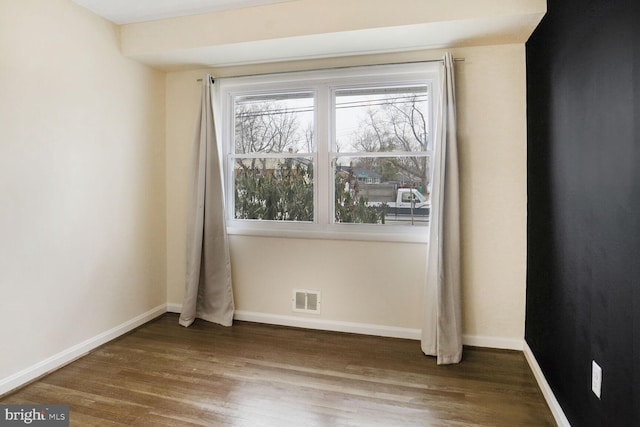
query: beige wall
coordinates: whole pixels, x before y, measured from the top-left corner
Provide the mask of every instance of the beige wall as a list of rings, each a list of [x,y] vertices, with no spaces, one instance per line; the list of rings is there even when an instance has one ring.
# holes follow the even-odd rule
[[[524,336],[525,269],[526,255],[526,134],[525,99],[525,52],[523,44],[454,49],[454,56],[467,58],[457,65],[458,107],[462,185],[464,334],[472,336],[521,341]],[[422,287],[426,246],[419,244],[386,243],[231,236],[233,277],[238,310],[281,316],[302,316],[291,311],[291,289],[298,287],[322,290],[323,306],[319,319],[419,329],[422,309]],[[168,72],[167,89],[167,294],[169,304],[182,303],[184,279],[184,243],[187,168],[189,163],[191,142],[200,88],[196,81],[205,71]],[[213,70],[217,76],[414,60],[441,57],[440,51],[387,55],[241,67]]]
[[[525,49],[524,44],[476,48],[460,54],[468,59],[458,67],[457,82],[462,205],[462,237],[464,326],[463,331],[466,335],[524,340],[525,293],[526,289],[526,143],[526,94]]]
[[[67,0],[0,0],[0,341],[0,380],[165,303],[166,299],[165,254],[164,115],[164,74],[123,58],[119,51],[117,28]]]

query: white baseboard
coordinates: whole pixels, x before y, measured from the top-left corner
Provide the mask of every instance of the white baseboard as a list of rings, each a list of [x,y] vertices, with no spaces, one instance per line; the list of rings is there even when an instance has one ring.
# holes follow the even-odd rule
[[[236,311],[234,317],[236,320],[270,324],[303,328],[370,335],[398,338],[420,340],[421,330],[416,329],[361,323],[338,321],[305,317],[289,316],[243,311]]]
[[[467,335],[463,335],[463,344],[468,346],[501,349],[522,351],[524,342],[522,339],[517,339],[497,337]]]
[[[161,315],[167,311],[167,307],[163,304],[144,313],[111,329],[60,352],[36,364],[26,368],[6,378],[0,379],[0,396],[28,383],[33,380],[65,365],[92,350],[124,334]]]
[[[559,427],[571,427],[569,422],[547,381],[533,353],[525,340],[523,353],[536,379],[546,401]]]
[[[421,335],[421,330],[417,329],[405,328],[380,325],[351,322],[338,321],[298,316],[291,316],[236,310],[234,314],[234,320],[277,325],[340,332],[354,333],[387,337],[419,340]],[[166,311],[174,313],[180,313],[182,309],[182,304],[168,303]]]
[[[421,340],[421,330],[373,324],[329,320],[317,318],[291,316],[236,310],[234,314],[235,320],[303,328],[341,332],[416,340]],[[494,337],[463,335],[463,344],[471,346],[522,351],[524,340]],[[182,304],[167,304],[167,312],[180,313],[182,308]]]
[[[181,313],[182,309],[182,304],[171,303],[167,303],[166,307],[166,311],[168,312],[175,313]]]

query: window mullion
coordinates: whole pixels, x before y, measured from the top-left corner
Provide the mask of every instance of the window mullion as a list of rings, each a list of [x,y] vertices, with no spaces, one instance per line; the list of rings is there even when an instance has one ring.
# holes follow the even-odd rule
[[[330,222],[331,201],[334,199],[331,196],[332,187],[330,176],[329,150],[330,140],[331,105],[328,87],[326,85],[322,85],[317,88],[316,97],[316,123],[317,165],[315,170],[316,176],[316,198],[315,202],[317,223],[323,226]]]

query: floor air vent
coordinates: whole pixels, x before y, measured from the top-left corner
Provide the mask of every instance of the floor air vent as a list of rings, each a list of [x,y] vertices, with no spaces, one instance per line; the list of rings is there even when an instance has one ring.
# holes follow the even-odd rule
[[[308,290],[294,289],[292,303],[293,301],[293,312],[300,312],[313,313],[317,314],[320,313],[320,291]]]

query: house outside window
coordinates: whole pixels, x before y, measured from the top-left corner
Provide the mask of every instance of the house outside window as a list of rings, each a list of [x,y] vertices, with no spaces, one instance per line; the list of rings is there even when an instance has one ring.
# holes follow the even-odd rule
[[[426,241],[429,222],[434,154],[434,101],[437,97],[438,64],[415,64],[393,65],[224,79],[216,86],[224,163],[227,216],[230,233],[304,236],[309,237],[343,238]]]

